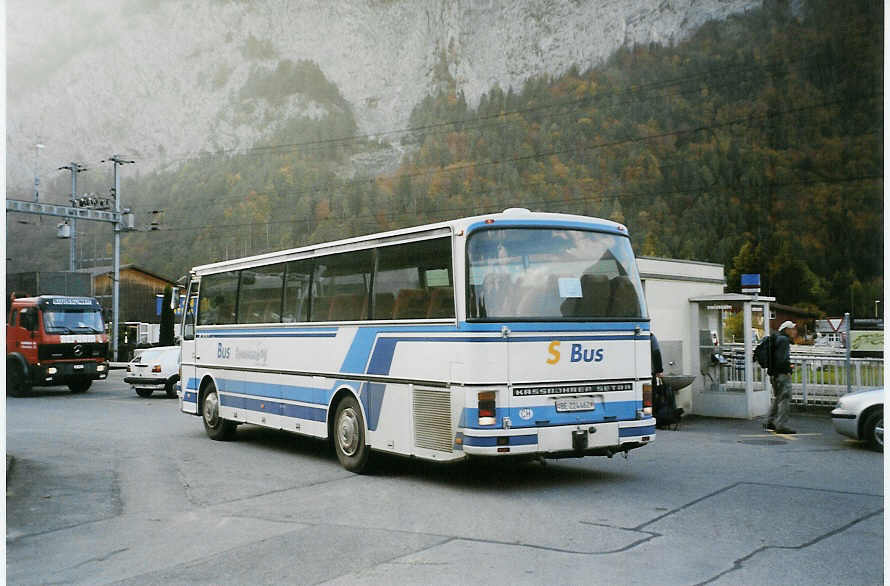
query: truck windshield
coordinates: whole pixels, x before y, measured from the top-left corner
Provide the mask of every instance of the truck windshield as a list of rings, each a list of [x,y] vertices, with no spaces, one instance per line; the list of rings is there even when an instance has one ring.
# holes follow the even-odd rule
[[[543,320],[566,321],[606,319],[646,318],[646,309],[639,276],[629,239],[625,236],[571,229],[523,228],[484,229],[471,235],[468,244],[467,318],[479,320]]]
[[[44,326],[46,333],[100,333],[104,331],[102,316],[100,311],[94,308],[55,308],[43,311]]]

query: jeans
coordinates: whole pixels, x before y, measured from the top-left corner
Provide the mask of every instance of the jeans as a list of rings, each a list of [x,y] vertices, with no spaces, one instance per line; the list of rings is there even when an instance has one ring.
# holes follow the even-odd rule
[[[769,415],[768,422],[773,423],[777,429],[787,427],[788,422],[790,415],[790,406],[792,394],[791,379],[790,374],[778,374],[771,377],[771,381],[773,392],[773,399]]]

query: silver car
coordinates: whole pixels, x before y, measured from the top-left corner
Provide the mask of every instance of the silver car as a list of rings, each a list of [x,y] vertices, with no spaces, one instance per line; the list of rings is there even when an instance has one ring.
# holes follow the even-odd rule
[[[841,397],[831,414],[833,425],[838,433],[866,442],[871,449],[883,452],[883,418],[884,388],[875,389],[852,392]]]

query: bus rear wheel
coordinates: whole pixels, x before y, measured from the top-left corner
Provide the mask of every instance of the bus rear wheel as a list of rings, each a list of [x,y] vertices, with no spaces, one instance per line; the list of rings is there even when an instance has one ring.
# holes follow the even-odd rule
[[[203,398],[201,412],[206,433],[211,439],[221,441],[227,440],[232,438],[234,434],[236,425],[232,422],[224,419],[219,415],[219,407],[220,405],[218,393],[213,383],[209,383]]]
[[[17,362],[7,362],[7,391],[10,396],[19,397],[26,395],[31,389],[31,384],[27,379],[23,367]]]
[[[343,399],[338,405],[335,414],[333,434],[333,441],[338,459],[343,467],[352,472],[359,474],[366,471],[369,462],[370,450],[365,441],[364,420],[358,403],[354,397],[350,396]]]

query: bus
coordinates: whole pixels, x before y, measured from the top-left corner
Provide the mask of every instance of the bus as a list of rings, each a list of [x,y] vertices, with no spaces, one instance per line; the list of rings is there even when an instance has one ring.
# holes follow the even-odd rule
[[[461,219],[198,266],[190,271],[182,330],[180,409],[202,418],[207,435],[217,441],[231,438],[239,424],[252,424],[330,440],[341,464],[350,471],[363,472],[373,451],[444,462],[479,457],[556,458],[624,454],[655,440],[650,388],[649,320],[639,274],[626,227],[610,220],[509,208],[501,213]]]

